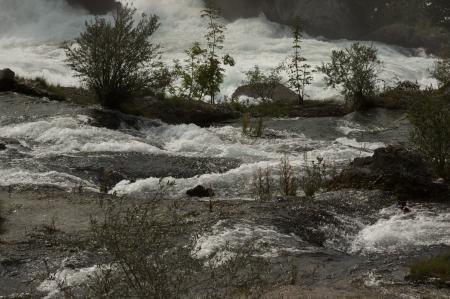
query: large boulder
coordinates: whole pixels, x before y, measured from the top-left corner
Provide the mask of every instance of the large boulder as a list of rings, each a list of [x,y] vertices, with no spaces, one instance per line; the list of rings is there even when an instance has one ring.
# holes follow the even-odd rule
[[[287,87],[282,84],[278,84],[274,90],[273,95],[271,100],[275,101],[279,101],[294,102],[299,100],[297,94]],[[258,98],[259,96],[257,91],[252,86],[248,85],[244,85],[239,87],[238,87],[232,96],[233,99],[237,99],[240,97]]]
[[[11,69],[7,68],[7,69],[0,70],[0,91],[9,91],[13,89],[14,89],[15,85],[16,85],[15,74]]]
[[[205,188],[204,186],[200,185],[199,185],[194,188],[187,191],[186,194],[191,197],[205,198],[206,197],[213,197],[214,195],[214,191],[210,188]]]
[[[389,147],[377,149],[372,157],[357,158],[333,180],[332,187],[336,189],[347,188],[380,189],[386,191],[392,192],[397,195],[402,200],[414,199],[429,200],[437,200],[448,199],[450,194],[448,186],[444,183],[439,183],[435,182],[435,178],[421,157],[415,153],[398,146],[389,146]]]
[[[73,6],[80,7],[81,7],[87,10],[91,13],[94,14],[105,14],[121,5],[120,4],[119,2],[114,0],[67,0],[68,3]]]

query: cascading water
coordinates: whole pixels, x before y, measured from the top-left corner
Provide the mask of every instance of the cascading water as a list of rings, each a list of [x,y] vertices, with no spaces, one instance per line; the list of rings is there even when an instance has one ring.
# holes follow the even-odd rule
[[[376,148],[389,144],[405,142],[409,135],[409,124],[402,113],[378,110],[363,114],[351,114],[344,117],[329,117],[310,119],[274,119],[265,121],[269,138],[253,139],[243,135],[239,123],[200,129],[197,125],[171,125],[139,119],[136,126],[130,127],[125,123],[117,130],[94,126],[87,110],[64,103],[50,103],[44,99],[30,99],[19,95],[1,94],[0,99],[0,139],[9,141],[7,150],[0,153],[0,187],[34,187],[51,186],[69,190],[80,185],[92,191],[98,190],[99,186],[94,175],[89,172],[93,165],[102,163],[103,167],[120,168],[123,160],[133,164],[126,170],[130,176],[117,183],[111,192],[138,197],[150,197],[159,188],[160,177],[136,171],[138,164],[164,157],[214,163],[220,159],[227,161],[238,161],[236,166],[220,170],[214,165],[196,175],[168,175],[176,184],[168,192],[168,197],[183,198],[186,190],[200,184],[213,187],[218,199],[252,199],[249,185],[255,170],[269,166],[275,169],[284,155],[289,155],[292,164],[297,170],[308,161],[320,157],[339,168],[356,157],[371,155]],[[76,36],[83,28],[84,22],[91,18],[83,11],[72,8],[63,1],[51,0],[0,0],[0,68],[10,67],[20,75],[29,77],[42,76],[52,82],[67,85],[79,85],[78,81],[64,64],[64,51],[60,49],[61,43]],[[449,246],[450,212],[438,206],[419,206],[413,207],[411,215],[404,215],[394,207],[369,212],[365,215],[345,214],[338,210],[332,211],[333,221],[316,229],[329,238],[325,244],[327,249],[358,256],[405,252],[425,249],[429,246]],[[290,50],[291,42],[288,28],[268,21],[264,16],[251,19],[240,19],[228,24],[226,50],[236,58],[237,66],[227,72],[221,95],[230,95],[243,79],[242,72],[257,64],[265,68],[273,67],[282,61]],[[204,35],[204,23],[201,18],[202,0],[136,0],[132,1],[140,11],[160,15],[162,26],[154,38],[163,46],[165,62],[184,58],[183,50]],[[277,232],[273,226],[266,223],[233,223],[228,226],[221,222],[214,226],[212,231],[198,240],[203,243],[204,253],[218,244],[248,239],[250,234],[269,242],[273,251],[277,248],[297,253],[314,252],[317,248],[296,236]],[[434,83],[427,71],[434,59],[418,49],[411,50],[375,43],[384,64],[384,70],[380,75],[383,80],[391,82],[396,79],[416,81],[423,87]],[[302,44],[304,55],[314,67],[328,59],[331,50],[347,47],[352,41],[329,41],[307,37]],[[313,99],[338,98],[338,92],[324,87],[320,74],[315,74],[315,79],[308,92]],[[351,195],[359,202],[367,202],[366,194],[362,192]],[[343,200],[350,200],[350,195],[345,194]],[[319,196],[318,201],[328,200]]]
[[[26,3],[22,0],[0,0],[0,67],[11,67],[21,75],[30,77],[43,76],[55,83],[66,85],[74,85],[78,84],[72,73],[64,66],[64,53],[59,47],[66,39],[72,39],[82,30],[85,21],[92,18],[82,11],[70,7],[61,0],[38,0]],[[228,24],[227,37],[224,49],[233,55],[237,62],[237,67],[228,70],[222,90],[223,95],[231,95],[236,87],[240,85],[243,78],[243,72],[256,65],[266,68],[274,67],[283,61],[291,49],[291,41],[288,28],[268,21],[264,16],[250,19],[241,19]],[[158,15],[162,25],[155,37],[156,42],[161,43],[164,52],[163,59],[170,64],[175,59],[184,59],[183,50],[188,48],[194,41],[201,41],[205,32],[205,24],[201,18],[202,0],[161,1],[153,0],[146,1],[136,0],[132,3],[141,11]],[[387,84],[395,79],[417,81],[422,87],[434,83],[427,72],[432,63],[432,57],[428,57],[420,50],[408,50],[375,42],[384,65],[384,71],[379,75]],[[304,55],[312,66],[317,66],[328,60],[331,50],[347,47],[351,42],[343,40],[339,41],[328,41],[307,37],[302,44]],[[339,96],[336,91],[325,88],[320,74],[314,74],[315,79],[308,92],[312,99],[321,99]]]

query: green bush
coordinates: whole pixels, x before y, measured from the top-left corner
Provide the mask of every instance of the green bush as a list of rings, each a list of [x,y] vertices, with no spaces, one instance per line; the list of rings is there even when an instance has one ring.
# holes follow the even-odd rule
[[[281,82],[282,79],[280,75],[281,70],[281,66],[277,67],[273,69],[267,74],[262,71],[259,66],[255,65],[253,69],[250,70],[245,73],[245,79],[242,84],[249,86],[251,90],[251,92],[255,94],[257,98],[259,98],[264,102],[266,102],[273,99],[274,93],[277,87]]]
[[[372,46],[367,46],[360,43],[353,43],[351,47],[346,49],[332,52],[331,58],[331,62],[323,65],[317,69],[326,75],[325,80],[327,85],[334,88],[341,87],[346,100],[354,109],[358,110],[367,107],[369,97],[373,96],[376,92],[377,75],[382,62],[378,58],[378,52],[376,48]]]
[[[288,157],[284,156],[281,160],[280,162],[279,169],[280,171],[279,184],[281,195],[286,196],[295,196],[297,195],[298,185],[298,180],[296,176],[295,175],[293,167],[290,162]]]
[[[103,106],[111,108],[118,108],[120,102],[135,95],[159,85],[155,83],[159,78],[168,79],[162,75],[164,68],[159,58],[159,45],[153,44],[151,38],[159,26],[158,17],[143,15],[140,21],[136,24],[134,20],[136,9],[128,5],[124,5],[119,7],[115,13],[112,21],[101,17],[96,17],[94,21],[86,23],[86,30],[72,43],[65,45],[68,65],[86,85],[89,89],[93,90]]]
[[[450,175],[450,106],[448,102],[441,99],[430,98],[428,99],[415,101],[411,106],[409,110],[409,118],[413,126],[411,140],[414,146],[433,167],[437,174],[442,177],[448,179]]]
[[[228,244],[205,257],[198,257],[197,252],[196,237],[201,231],[188,231],[189,223],[184,220],[183,211],[169,204],[167,210],[156,202],[137,205],[127,205],[124,201],[112,202],[107,201],[103,206],[105,213],[102,219],[92,220],[92,230],[94,239],[105,253],[105,266],[85,284],[88,298],[260,298],[262,292],[274,283],[285,283],[287,279],[286,275],[280,275],[280,269],[276,269],[276,273],[270,273],[269,265],[276,268],[276,265],[270,265],[268,260],[255,253],[261,249],[255,240],[250,240],[241,245]],[[225,260],[222,253],[230,253]]]
[[[444,87],[450,85],[450,59],[440,59],[436,60],[433,67],[430,72],[433,77],[438,81],[439,87]]]
[[[328,173],[327,167],[323,159],[318,157],[316,161],[309,163],[305,160],[304,176],[300,178],[299,183],[304,192],[307,197],[311,197],[317,192],[324,187]]]

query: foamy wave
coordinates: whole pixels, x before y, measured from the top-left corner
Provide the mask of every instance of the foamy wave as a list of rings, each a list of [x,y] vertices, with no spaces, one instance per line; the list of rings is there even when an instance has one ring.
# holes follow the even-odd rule
[[[254,254],[269,257],[275,257],[279,255],[283,252],[297,253],[306,252],[314,252],[316,249],[312,247],[295,235],[288,235],[278,232],[275,228],[266,226],[252,224],[243,222],[231,225],[226,223],[226,221],[220,221],[211,228],[211,232],[204,234],[197,239],[196,245],[197,251],[195,254],[198,258],[206,258],[217,252],[232,250],[238,250],[244,246],[254,246],[255,250]],[[223,252],[219,255],[223,262],[231,252]]]
[[[412,209],[411,213],[404,213],[393,207],[385,209],[380,213],[384,218],[379,220],[374,224],[367,227],[361,230],[352,243],[350,250],[353,253],[360,253],[364,254],[377,253],[393,253],[420,249],[421,247],[435,245],[446,245],[450,246],[450,213],[443,211],[436,212],[431,209],[417,207]]]
[[[163,151],[156,147],[138,138],[122,132],[89,126],[85,124],[85,119],[81,117],[55,117],[50,119],[12,125],[2,127],[0,133],[0,137],[13,138],[26,141],[32,148],[34,153],[38,156],[48,155],[58,153],[91,152],[107,151],[120,152],[131,151],[147,153],[162,153]]]
[[[90,17],[65,5],[63,1],[54,1],[36,0],[32,1],[18,0],[3,0],[0,20],[6,20],[4,30],[0,32],[0,67],[9,67],[17,70],[22,76],[44,76],[52,82],[70,85],[79,84],[71,72],[64,64],[64,53],[58,46],[64,40],[74,38],[83,28],[84,21]],[[231,95],[237,86],[241,85],[245,72],[256,64],[264,70],[272,68],[284,60],[291,49],[291,41],[288,28],[268,21],[263,15],[257,18],[237,20],[228,24],[227,37],[224,50],[231,53],[236,59],[237,66],[227,70],[222,91],[222,95]],[[159,15],[162,25],[155,36],[156,40],[160,41],[164,49],[163,59],[171,64],[174,59],[185,59],[183,49],[189,48],[194,40],[201,40],[205,32],[205,23],[200,17],[202,6],[202,0],[133,0],[134,4],[142,11]],[[393,47],[378,43],[374,44],[379,50],[380,58],[384,63],[385,70],[380,78],[390,83],[395,77],[404,80],[416,81],[424,87],[435,83],[428,71],[434,59],[425,55],[417,56],[408,56]],[[332,50],[348,47],[352,41],[322,41],[306,37],[302,44],[303,54],[314,68],[324,61],[328,61]],[[313,99],[341,98],[336,90],[326,88],[321,74],[315,72],[313,81],[307,92]],[[12,42],[11,37],[18,38]]]
[[[63,188],[68,190],[81,185],[86,189],[93,191],[97,191],[98,188],[93,184],[89,182],[72,175],[67,174],[54,171],[42,172],[35,172],[28,170],[16,168],[9,168],[7,169],[0,169],[0,186],[4,187],[20,185],[21,186],[53,186]]]

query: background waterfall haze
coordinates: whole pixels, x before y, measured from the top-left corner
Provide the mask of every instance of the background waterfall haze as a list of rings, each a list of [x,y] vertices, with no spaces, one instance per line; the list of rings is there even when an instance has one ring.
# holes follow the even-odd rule
[[[84,27],[84,21],[94,18],[85,11],[71,7],[62,0],[0,0],[0,68],[10,67],[20,75],[28,77],[43,76],[51,82],[66,85],[79,85],[78,81],[64,64],[64,51],[59,48],[63,41],[75,38]],[[228,70],[221,94],[230,96],[243,80],[243,72],[258,64],[264,69],[276,66],[285,59],[290,50],[291,44],[288,27],[268,21],[262,14],[259,18],[239,19],[233,22],[228,22],[228,29],[226,35],[225,51],[229,52],[236,58],[237,66]],[[203,5],[202,0],[133,0],[132,2],[140,12],[146,12],[160,16],[161,26],[154,39],[163,46],[163,59],[170,64],[175,59],[184,59],[183,50],[187,48],[195,41],[202,40],[205,32],[204,23],[200,16]],[[408,50],[375,42],[385,66],[381,78],[389,84],[396,79],[418,81],[421,86],[426,86],[435,82],[428,74],[433,58],[426,55],[422,49]],[[302,45],[304,55],[314,67],[328,60],[332,50],[346,47],[352,42],[347,40],[329,41],[318,38],[306,37]],[[315,79],[308,91],[312,99],[323,99],[339,96],[335,90],[325,88],[320,74],[315,74]]]

